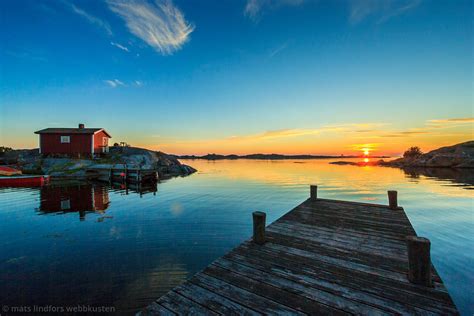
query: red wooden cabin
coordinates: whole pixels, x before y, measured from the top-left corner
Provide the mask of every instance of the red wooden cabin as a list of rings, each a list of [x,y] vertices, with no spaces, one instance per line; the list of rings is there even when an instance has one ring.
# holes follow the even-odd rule
[[[78,128],[48,128],[35,132],[35,134],[39,134],[39,150],[41,154],[46,156],[51,155],[86,156],[92,156],[108,152],[108,141],[111,136],[102,128],[85,128],[83,124],[79,124]]]

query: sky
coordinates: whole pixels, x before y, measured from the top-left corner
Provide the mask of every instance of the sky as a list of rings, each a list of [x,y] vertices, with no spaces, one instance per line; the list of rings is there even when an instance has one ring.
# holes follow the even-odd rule
[[[49,127],[77,127],[78,123],[106,129],[113,137],[111,141],[177,154],[235,153],[332,154],[356,154],[368,148],[373,155],[398,155],[411,146],[420,146],[423,151],[474,139],[473,76],[473,1],[385,0],[229,0],[225,1],[161,0],[148,1],[128,0],[7,0],[0,2],[0,146],[19,148],[36,148],[39,140],[33,131]]]

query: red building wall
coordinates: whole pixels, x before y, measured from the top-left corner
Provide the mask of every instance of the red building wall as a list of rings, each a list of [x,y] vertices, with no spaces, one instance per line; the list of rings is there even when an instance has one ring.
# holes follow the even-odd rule
[[[104,131],[101,131],[94,134],[94,153],[101,153],[103,152],[104,138],[107,139],[107,147],[108,145],[108,141],[109,139]]]
[[[92,134],[40,134],[40,145],[42,154],[71,154],[75,155],[80,154],[91,154],[92,148]],[[70,136],[70,143],[61,143],[61,136]]]

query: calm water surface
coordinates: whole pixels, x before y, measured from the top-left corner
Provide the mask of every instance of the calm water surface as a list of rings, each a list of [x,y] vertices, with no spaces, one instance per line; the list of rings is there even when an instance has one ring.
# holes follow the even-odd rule
[[[337,166],[328,164],[328,160],[270,161],[249,161],[245,160],[209,162],[196,160],[185,162],[200,171],[189,177],[172,179],[158,184],[157,189],[141,195],[133,191],[93,184],[53,184],[44,188],[0,189],[0,303],[8,306],[33,305],[73,306],[79,305],[113,306],[120,311],[133,312],[143,307],[249,237],[251,233],[251,212],[255,210],[267,211],[267,222],[275,220],[308,197],[308,184],[318,184],[321,197],[386,204],[386,190],[393,189],[399,190],[399,202],[405,209],[418,234],[430,238],[432,245],[432,260],[463,315],[472,315],[474,311],[473,287],[474,281],[474,218],[473,201],[474,175],[472,171],[452,172],[440,170],[418,173],[406,173],[398,169],[374,167]]]

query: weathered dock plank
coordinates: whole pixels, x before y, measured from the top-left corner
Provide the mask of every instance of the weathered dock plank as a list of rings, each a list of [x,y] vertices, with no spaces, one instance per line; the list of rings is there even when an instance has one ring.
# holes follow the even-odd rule
[[[410,238],[407,244],[407,237],[417,235],[403,209],[397,206],[396,192],[389,192],[390,206],[323,199],[317,198],[317,188],[312,186],[311,197],[267,227],[262,224],[266,216],[260,212],[254,214],[254,239],[245,242],[215,261],[202,271],[186,282],[164,295],[141,312],[146,315],[192,314],[251,315],[269,314],[276,315],[302,314],[317,315],[453,315],[459,314],[436,269],[430,264],[428,239]]]

